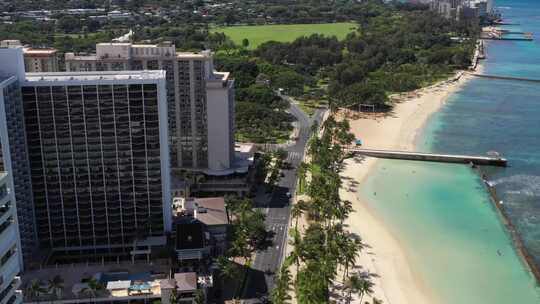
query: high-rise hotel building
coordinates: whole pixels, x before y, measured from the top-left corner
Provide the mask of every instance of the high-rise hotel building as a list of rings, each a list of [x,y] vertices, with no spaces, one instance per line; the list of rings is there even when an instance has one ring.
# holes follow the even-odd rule
[[[93,253],[106,253],[125,250],[137,236],[161,235],[171,227],[169,150],[168,141],[166,84],[164,71],[80,72],[50,73],[24,73],[24,65],[14,64],[22,59],[22,49],[13,49],[0,49],[0,72],[17,75],[23,112],[22,128],[7,135],[10,142],[21,137],[26,139],[27,160],[31,185],[25,191],[32,196],[34,215],[23,220],[34,223],[36,238],[41,248],[51,249],[58,252],[77,251]],[[24,171],[24,162],[19,163],[11,159],[10,166]],[[15,196],[23,195],[15,186]]]
[[[198,170],[210,175],[223,175],[234,171],[234,84],[228,73],[214,72],[212,54],[208,51],[197,53],[184,53],[176,52],[175,46],[169,43],[157,45],[143,45],[127,43],[101,43],[96,46],[96,55],[80,56],[68,52],[65,56],[66,71],[103,71],[148,70],[161,69],[166,71],[169,133],[171,148],[171,166],[173,171],[186,170]]]
[[[16,114],[12,106],[12,101],[20,101],[20,92],[17,83],[17,76],[13,75],[9,76],[0,74],[0,303],[18,304],[22,302],[22,298],[18,289],[21,283],[17,276],[22,269],[22,257],[21,242],[17,212],[17,206],[15,195],[16,190],[25,190],[20,187],[16,188],[13,179],[13,169],[19,169],[11,164],[20,160],[18,153],[25,155],[22,151],[18,151],[20,147],[25,147],[23,136],[22,141],[10,140],[10,130],[8,130],[8,124],[14,123],[12,117],[5,116]],[[19,179],[21,178],[21,169],[16,172]],[[21,229],[27,228],[27,225],[21,225]],[[23,63],[21,57],[18,63]],[[33,225],[30,226],[33,232]],[[22,198],[26,198],[23,194]]]

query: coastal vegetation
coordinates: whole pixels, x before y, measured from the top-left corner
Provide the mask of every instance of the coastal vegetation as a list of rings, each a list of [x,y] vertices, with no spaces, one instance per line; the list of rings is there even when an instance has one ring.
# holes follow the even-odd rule
[[[240,295],[245,284],[247,273],[251,266],[252,259],[255,252],[262,251],[272,244],[272,240],[273,234],[266,230],[264,213],[260,210],[254,208],[252,201],[248,199],[228,198],[226,201],[227,213],[230,219],[231,225],[228,235],[228,248],[224,255],[220,256],[216,261],[221,271],[221,275],[229,280],[234,281],[236,288],[234,292],[234,298]]]
[[[345,38],[348,33],[356,30],[358,24],[349,22],[343,22],[341,23],[304,24],[286,24],[264,25],[229,26],[215,28],[210,30],[211,33],[223,33],[233,41],[237,45],[241,45],[245,38],[249,41],[248,49],[255,49],[264,42],[272,41],[283,42],[291,42],[298,38],[305,36],[309,36],[313,34],[321,34],[327,36],[335,36],[340,40]]]
[[[475,39],[478,28],[473,22],[465,21],[459,22],[442,18],[437,14],[422,7],[404,10],[393,6],[366,2],[364,14],[357,17],[359,26],[357,30],[348,34],[342,41],[334,36],[315,34],[298,38],[291,42],[266,41],[252,51],[239,47],[245,60],[254,62],[259,66],[264,66],[270,87],[275,89],[282,88],[288,94],[297,97],[301,100],[324,100],[333,99],[337,107],[355,107],[359,104],[372,105],[382,110],[392,107],[388,95],[393,93],[411,91],[448,77],[454,70],[468,68],[475,46]],[[227,57],[239,57],[238,53],[228,53],[217,60]],[[466,38],[458,41],[452,37]]]
[[[456,21],[442,18],[424,6],[372,0],[359,2],[350,0],[328,3],[310,0],[289,1],[269,0],[262,5],[256,1],[232,1],[225,4],[218,1],[159,1],[160,14],[146,10],[159,3],[148,0],[118,2],[114,8],[131,12],[131,18],[98,22],[88,16],[79,18],[57,11],[51,17],[58,22],[31,21],[23,19],[0,25],[0,33],[3,37],[22,40],[35,46],[54,46],[61,52],[92,52],[96,44],[122,35],[132,28],[134,32],[133,40],[149,42],[172,41],[179,50],[195,51],[209,48],[216,51],[216,68],[231,72],[236,82],[237,141],[281,143],[288,139],[292,130],[293,117],[287,112],[288,102],[281,100],[277,94],[278,90],[290,96],[310,115],[318,108],[327,106],[330,99],[338,107],[357,109],[359,105],[368,105],[382,111],[392,108],[392,101],[388,96],[394,93],[411,91],[448,77],[454,70],[468,67],[475,44],[475,38],[478,31],[477,20]],[[112,10],[105,1],[89,1],[82,5],[86,8],[102,7],[106,10]],[[72,8],[72,4],[55,1],[48,5],[56,9]],[[43,7],[44,3],[28,0],[20,3],[21,7]],[[8,11],[15,9],[9,5]],[[176,12],[169,15],[168,10]]]
[[[302,304],[315,303],[330,303],[330,287],[339,281],[347,287],[347,293],[342,296],[350,299],[353,293],[357,293],[361,296],[371,293],[372,284],[369,276],[351,271],[356,265],[358,254],[365,247],[359,236],[351,233],[345,227],[344,222],[352,211],[351,203],[340,198],[339,191],[342,181],[340,175],[344,160],[348,158],[348,152],[343,148],[355,138],[349,131],[349,124],[347,120],[337,121],[332,114],[322,125],[323,131],[321,137],[315,136],[310,140],[308,151],[310,162],[305,165],[306,169],[305,186],[308,200],[298,202],[292,209],[291,214],[295,223],[294,228],[290,229],[292,250],[278,276],[275,288],[272,293],[272,303],[288,303],[290,294],[289,290],[293,290],[298,303]],[[297,223],[301,217],[307,220],[307,226],[300,230]],[[294,270],[293,276],[288,272]]]
[[[357,6],[363,9],[356,13],[355,20],[358,27],[343,39],[318,33],[297,38],[290,42],[271,41],[262,42],[256,47],[249,39],[251,33],[235,32],[233,38],[217,31],[210,35],[209,40],[217,51],[216,64],[220,69],[230,71],[236,80],[237,94],[237,113],[238,139],[257,142],[279,142],[285,140],[292,128],[290,124],[292,117],[287,118],[287,103],[271,92],[280,91],[294,98],[307,113],[313,113],[317,107],[327,106],[330,100],[335,107],[355,109],[367,105],[378,111],[387,111],[393,106],[390,94],[412,91],[449,77],[457,69],[465,69],[470,65],[475,46],[478,27],[475,21],[458,21],[446,19],[422,6],[402,6],[394,4],[384,4],[378,1],[368,1]],[[242,40],[242,45],[234,43]]]

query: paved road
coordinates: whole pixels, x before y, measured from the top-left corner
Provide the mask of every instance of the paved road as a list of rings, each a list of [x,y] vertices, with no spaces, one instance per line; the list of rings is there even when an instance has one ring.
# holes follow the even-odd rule
[[[292,163],[292,169],[283,171],[284,175],[273,193],[267,195],[262,189],[256,196],[255,201],[258,207],[263,209],[266,214],[266,221],[267,229],[274,232],[274,243],[272,247],[263,252],[258,253],[253,264],[253,270],[250,274],[246,289],[246,293],[245,298],[257,299],[267,294],[273,288],[274,282],[274,274],[279,268],[282,262],[284,246],[287,239],[290,210],[289,199],[286,192],[294,193],[296,185],[296,169],[299,164],[303,160],[305,148],[311,132],[311,127],[314,121],[320,122],[324,112],[323,110],[319,110],[310,118],[297,106],[291,102],[290,112],[296,117],[300,131],[297,141],[284,149],[288,152],[287,162]],[[291,101],[287,96],[282,97]]]

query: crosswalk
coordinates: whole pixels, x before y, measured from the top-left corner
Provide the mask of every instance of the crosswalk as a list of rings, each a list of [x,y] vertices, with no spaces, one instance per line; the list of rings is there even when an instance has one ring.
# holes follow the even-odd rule
[[[301,160],[301,153],[299,152],[289,152],[288,154],[287,161],[289,162],[293,162],[299,160]]]

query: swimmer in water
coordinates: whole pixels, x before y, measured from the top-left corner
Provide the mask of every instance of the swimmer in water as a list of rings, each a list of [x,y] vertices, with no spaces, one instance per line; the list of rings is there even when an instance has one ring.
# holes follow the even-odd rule
[[[497,253],[500,257],[502,255],[500,251],[501,250],[497,250]]]

